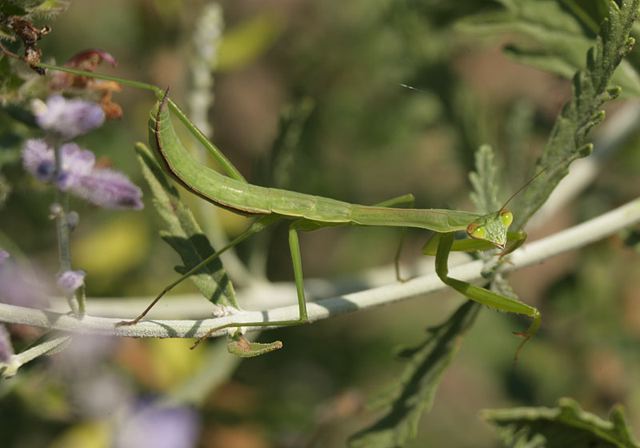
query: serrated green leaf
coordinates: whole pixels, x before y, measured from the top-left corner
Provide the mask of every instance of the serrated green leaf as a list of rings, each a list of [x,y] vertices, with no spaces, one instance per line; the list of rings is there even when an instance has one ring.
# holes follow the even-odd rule
[[[495,155],[490,145],[483,145],[475,152],[475,162],[476,170],[469,175],[470,181],[473,187],[473,191],[471,194],[471,199],[476,207],[477,211],[481,213],[490,213],[500,208],[501,204],[498,200],[498,182],[497,175],[498,171],[495,162]]]
[[[572,0],[538,0],[533,2],[525,0],[502,0],[503,10],[479,14],[466,18],[458,23],[460,29],[477,34],[493,36],[516,33],[527,38],[527,44],[513,43],[506,47],[506,53],[517,61],[570,78],[575,72],[584,67],[584,54],[594,43],[593,39],[605,15],[602,11],[613,3],[602,0],[594,2],[576,2]],[[640,95],[640,76],[630,63],[623,61],[611,78],[610,82],[623,88],[625,95]]]
[[[28,7],[28,14],[36,18],[50,18],[63,12],[68,8],[70,4],[70,0],[38,0],[31,2],[33,5]]]
[[[350,447],[355,448],[388,448],[401,447],[416,436],[418,425],[423,412],[430,410],[442,375],[452,360],[459,347],[461,338],[474,322],[480,307],[477,303],[469,301],[457,309],[445,323],[428,330],[428,338],[416,347],[404,351],[399,355],[409,362],[402,376],[397,392],[389,395],[386,399],[389,408],[387,413],[371,426],[356,434],[350,440]]]
[[[630,36],[631,29],[638,13],[639,0],[624,0],[619,8],[615,2],[609,2],[610,8],[608,19],[603,23],[595,45],[587,53],[586,68],[577,72],[573,79],[573,97],[563,108],[555,123],[542,155],[535,167],[535,173],[542,173],[526,189],[513,208],[514,218],[513,229],[517,230],[522,228],[536,210],[542,206],[555,187],[568,172],[569,165],[575,160],[589,154],[592,148],[587,138],[590,130],[603,119],[604,113],[601,108],[605,102],[615,97],[617,93],[608,88],[612,75],[635,41]]]
[[[70,6],[70,0],[2,0],[0,3],[0,15],[7,16],[24,16],[28,20],[36,18],[48,18],[65,11]]]
[[[555,448],[578,447],[609,448],[636,448],[640,447],[631,434],[621,407],[613,407],[609,422],[582,410],[577,402],[568,398],[562,398],[556,408],[536,407],[530,407],[490,410],[484,410],[481,414],[482,418],[494,425],[505,445],[514,448]]]
[[[241,335],[232,336],[232,340],[227,344],[227,348],[230,353],[243,358],[256,357],[280,349],[284,346],[281,341],[276,341],[268,343],[261,343],[249,341],[248,339]]]
[[[188,207],[180,200],[178,191],[168,180],[149,149],[143,143],[137,143],[136,150],[144,175],[153,195],[153,204],[166,225],[166,231],[162,232],[162,237],[180,256],[184,265],[176,268],[179,273],[185,272],[215,252],[200,228]],[[232,306],[238,308],[234,289],[219,259],[210,263],[199,272],[190,277],[203,295],[216,305]]]

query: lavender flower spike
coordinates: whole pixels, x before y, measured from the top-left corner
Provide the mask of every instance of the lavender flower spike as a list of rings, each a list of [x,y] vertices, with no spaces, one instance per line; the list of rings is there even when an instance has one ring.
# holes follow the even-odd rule
[[[24,168],[37,179],[43,182],[48,182],[52,181],[55,173],[55,159],[53,150],[43,139],[29,139],[24,143],[22,154],[22,159]]]
[[[73,271],[69,270],[62,273],[58,276],[57,283],[58,286],[65,295],[70,296],[74,294],[76,290],[84,285],[85,272],[81,270]]]
[[[56,182],[61,190],[70,192],[100,207],[112,209],[143,209],[142,191],[123,174],[114,170],[108,169],[95,168],[95,156],[90,151],[82,149],[74,143],[68,143],[61,147],[63,166],[63,172]]]
[[[197,440],[200,430],[200,424],[197,413],[193,409],[186,407],[163,407],[152,404],[140,405],[131,416],[123,420],[122,424],[116,427],[115,433],[114,448],[136,448],[142,446],[152,446],[158,448],[189,448],[197,446]]]
[[[60,148],[61,161],[61,172],[55,176],[55,161],[53,149],[43,140],[27,140],[24,146],[22,155],[24,168],[38,179],[44,182],[55,182],[59,189],[73,194],[103,208],[116,209],[143,209],[142,191],[123,174],[114,170],[95,167],[95,156],[91,151],[80,148],[76,143],[67,143]]]
[[[10,254],[5,250],[4,249],[0,249],[0,267],[9,257],[10,259]]]
[[[102,109],[98,104],[78,99],[73,99],[69,100],[60,95],[51,95],[45,103],[41,101],[37,101],[32,104],[32,108],[38,125],[43,129],[57,133],[65,140],[70,140],[102,125],[105,119],[105,115]]]
[[[48,294],[40,275],[27,267],[12,260],[7,252],[0,249],[0,302],[19,306],[35,308],[45,308],[48,304]]]
[[[85,176],[79,179],[79,183],[72,191],[77,195],[101,207],[112,209],[132,209],[139,210],[143,208],[142,193],[140,189],[134,184],[122,173],[108,169],[95,169],[90,176]]]

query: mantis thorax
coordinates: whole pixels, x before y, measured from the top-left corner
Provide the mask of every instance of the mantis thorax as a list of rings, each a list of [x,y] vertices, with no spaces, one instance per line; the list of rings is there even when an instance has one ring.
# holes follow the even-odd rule
[[[505,248],[507,241],[507,231],[513,220],[512,212],[502,209],[497,212],[486,215],[479,218],[467,226],[466,233],[472,238],[487,241],[492,244],[501,249]]]

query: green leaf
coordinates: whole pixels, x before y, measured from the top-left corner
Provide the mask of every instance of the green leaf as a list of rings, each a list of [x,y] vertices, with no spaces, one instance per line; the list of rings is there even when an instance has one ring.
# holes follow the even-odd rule
[[[554,448],[577,447],[610,448],[636,448],[640,447],[631,434],[621,407],[617,406],[612,409],[609,420],[604,420],[581,409],[577,402],[568,398],[559,399],[558,407],[553,408],[537,407],[530,407],[490,410],[485,410],[480,414],[484,419],[496,427],[500,437],[504,442],[506,446],[517,448]]]
[[[188,207],[180,200],[178,192],[168,180],[149,149],[143,143],[138,143],[135,148],[146,180],[152,192],[154,206],[165,223],[167,230],[161,233],[163,238],[180,256],[184,265],[176,268],[177,272],[184,273],[215,252],[200,228]],[[218,258],[190,277],[202,294],[214,304],[238,308],[234,288]]]
[[[587,137],[591,129],[604,119],[604,113],[601,109],[605,102],[619,96],[619,89],[608,87],[614,72],[635,42],[630,35],[631,29],[638,13],[639,0],[623,0],[620,7],[613,1],[609,2],[610,8],[608,19],[604,21],[594,47],[587,52],[586,68],[577,72],[573,78],[573,97],[563,108],[555,123],[542,155],[535,167],[535,173],[541,173],[523,193],[519,200],[513,208],[514,218],[513,230],[521,229],[528,220],[542,205],[562,178],[567,174],[570,163],[591,153],[592,147]]]
[[[31,2],[34,5],[28,8],[29,15],[38,18],[50,18],[63,12],[70,6],[70,0],[36,0]]]
[[[512,43],[504,48],[506,53],[515,60],[569,78],[577,71],[584,67],[584,54],[592,44],[600,23],[605,17],[604,11],[608,8],[617,9],[611,2],[600,0],[593,2],[576,2],[572,0],[501,0],[504,9],[475,15],[460,21],[457,25],[463,30],[477,34],[493,36],[515,33],[526,38],[526,43]],[[622,87],[625,95],[640,95],[640,76],[630,63],[623,61],[611,79],[611,83]]]
[[[495,155],[490,145],[483,145],[476,151],[475,158],[476,171],[470,173],[469,178],[474,190],[471,194],[471,199],[475,205],[478,212],[483,213],[490,213],[499,209],[501,205],[498,199],[498,183],[497,174],[498,170],[495,161]]]
[[[280,35],[283,29],[283,25],[282,21],[278,16],[270,14],[263,14],[245,22],[224,34],[219,47],[217,60],[214,69],[218,71],[228,71],[240,68],[250,63],[268,49]]]
[[[315,106],[314,102],[310,97],[305,97],[283,109],[280,115],[278,130],[276,137],[271,147],[269,165],[269,171],[271,178],[268,183],[278,188],[288,188],[291,183],[291,173],[293,169],[295,154],[299,146],[303,130]]]
[[[261,343],[249,341],[249,340],[240,334],[236,334],[228,344],[227,348],[230,353],[243,358],[256,357],[280,349],[284,346],[281,341],[276,341],[269,343]]]
[[[30,20],[33,18],[48,18],[65,11],[70,4],[70,0],[2,0],[0,3],[0,16],[25,16],[26,19]]]
[[[388,412],[370,427],[354,435],[349,442],[352,448],[384,448],[401,447],[416,436],[419,422],[423,412],[431,409],[437,387],[444,371],[448,367],[459,347],[461,338],[474,321],[481,306],[468,300],[444,324],[429,329],[427,339],[416,347],[403,351],[400,356],[408,360],[408,364],[401,377],[397,392],[385,399],[385,404],[389,406]]]

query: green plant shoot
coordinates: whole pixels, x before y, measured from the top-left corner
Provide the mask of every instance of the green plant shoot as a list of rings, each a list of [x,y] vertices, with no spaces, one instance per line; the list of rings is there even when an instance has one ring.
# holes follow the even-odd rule
[[[425,253],[435,254],[436,273],[442,281],[471,300],[496,310],[527,316],[533,321],[525,331],[516,334],[524,338],[516,353],[516,357],[523,346],[539,329],[542,317],[537,309],[518,300],[448,276],[448,257],[452,250],[472,251],[493,248],[501,249],[501,256],[508,254],[523,243],[526,236],[525,232],[508,233],[514,215],[504,207],[486,215],[458,210],[401,208],[399,205],[413,205],[413,195],[400,196],[372,206],[353,204],[333,199],[285,190],[252,185],[245,180],[215,145],[208,140],[168,96],[168,92],[152,85],[95,73],[40,63],[41,68],[62,71],[78,75],[115,81],[129,86],[153,91],[157,99],[149,120],[149,141],[168,173],[187,190],[214,204],[243,215],[253,215],[257,218],[247,230],[166,287],[137,318],[117,325],[133,325],[139,322],[158,301],[176,285],[197,272],[229,249],[274,223],[283,220],[289,220],[289,244],[298,299],[299,318],[292,320],[229,323],[211,330],[194,345],[217,331],[228,328],[288,326],[309,322],[303,283],[303,274],[298,233],[327,227],[345,225],[416,228],[434,231],[436,235],[425,245]],[[174,112],[181,122],[221,165],[224,175],[199,163],[185,148],[175,131],[170,118],[170,110]],[[454,243],[454,233],[463,230],[470,239]]]

